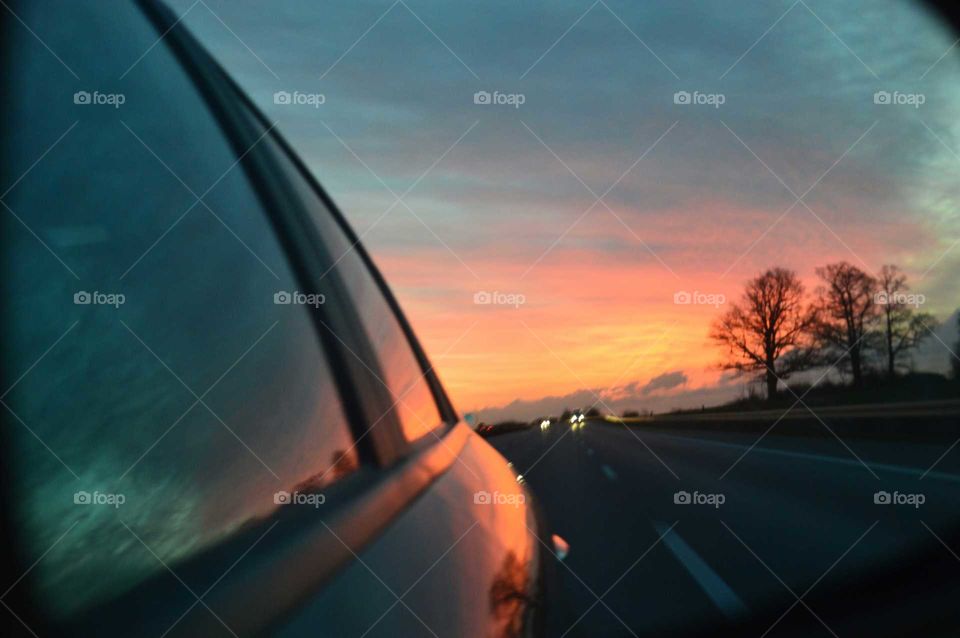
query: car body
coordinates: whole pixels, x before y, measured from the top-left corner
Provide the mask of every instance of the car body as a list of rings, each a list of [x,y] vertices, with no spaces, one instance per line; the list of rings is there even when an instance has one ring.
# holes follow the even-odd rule
[[[63,4],[56,12],[27,1],[10,3],[20,21],[5,20],[2,182],[6,190],[3,232],[7,261],[4,370],[4,500],[5,618],[15,633],[48,635],[525,636],[542,632],[544,574],[549,537],[514,469],[458,417],[392,293],[342,214],[279,133],[196,42],[178,18],[156,1]]]

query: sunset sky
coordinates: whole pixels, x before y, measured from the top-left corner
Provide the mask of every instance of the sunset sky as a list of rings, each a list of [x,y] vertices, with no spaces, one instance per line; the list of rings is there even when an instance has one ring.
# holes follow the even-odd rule
[[[414,0],[355,2],[175,0],[172,5],[293,144],[344,211],[392,286],[457,406],[487,418],[534,415],[595,402],[595,391],[613,408],[666,408],[716,402],[743,391],[716,369],[721,354],[707,339],[709,324],[724,307],[674,304],[678,291],[737,297],[744,281],[773,264],[796,269],[812,290],[815,266],[842,259],[875,272],[884,262],[901,264],[926,300],[925,309],[946,320],[960,302],[960,212],[960,82],[956,37],[923,10],[901,1],[752,0],[663,3],[661,7],[588,0],[538,5],[528,2],[439,3]],[[322,106],[274,104],[275,91],[324,94]],[[523,104],[474,104],[477,91],[521,94]],[[474,303],[478,291],[523,297],[519,306]],[[677,91],[722,96],[722,104],[675,104]],[[945,369],[949,353],[936,343],[924,361]],[[907,103],[875,104],[878,90]]]

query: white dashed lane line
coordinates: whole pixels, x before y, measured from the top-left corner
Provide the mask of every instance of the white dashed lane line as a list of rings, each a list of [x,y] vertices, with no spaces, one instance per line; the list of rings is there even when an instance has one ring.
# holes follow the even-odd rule
[[[748,610],[744,603],[730,587],[679,535],[676,530],[661,522],[655,522],[654,526],[658,533],[663,536],[663,542],[688,572],[717,608],[727,617],[731,618],[745,614]]]
[[[604,464],[601,469],[608,480],[613,481],[617,480],[617,475],[615,471],[608,465]]]

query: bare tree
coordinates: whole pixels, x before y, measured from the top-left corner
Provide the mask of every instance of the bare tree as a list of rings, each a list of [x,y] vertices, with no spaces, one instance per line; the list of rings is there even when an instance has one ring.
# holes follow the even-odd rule
[[[757,373],[766,383],[768,400],[776,396],[778,381],[808,366],[810,353],[808,333],[813,317],[804,299],[804,288],[794,271],[777,267],[765,272],[748,282],[741,301],[733,304],[713,325],[710,336],[717,344],[727,349],[730,358],[721,367],[743,373]]]
[[[867,345],[864,341],[877,317],[877,306],[875,299],[878,280],[848,262],[839,262],[815,269],[824,284],[818,288],[818,300],[816,306],[817,317],[814,329],[821,353],[828,360],[837,360],[851,371],[854,386],[862,386],[864,354]]]
[[[877,282],[878,289],[875,298],[879,307],[882,324],[883,345],[881,349],[885,359],[887,375],[891,377],[895,376],[898,363],[923,340],[928,337],[937,324],[933,315],[915,311],[923,297],[909,293],[909,287],[906,282],[906,276],[896,265],[884,265]]]

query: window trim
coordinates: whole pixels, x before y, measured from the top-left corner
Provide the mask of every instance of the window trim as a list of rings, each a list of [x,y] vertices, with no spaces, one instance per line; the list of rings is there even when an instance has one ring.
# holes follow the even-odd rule
[[[335,378],[347,418],[358,444],[357,451],[361,461],[372,461],[382,466],[394,463],[404,455],[437,441],[428,434],[412,442],[406,440],[389,391],[365,371],[361,359],[382,379],[377,351],[363,330],[355,329],[361,324],[347,287],[335,269],[329,269],[334,260],[325,250],[326,245],[306,207],[293,192],[284,170],[262,143],[254,144],[265,132],[294,166],[352,245],[393,313],[429,387],[440,416],[434,435],[447,431],[459,421],[459,417],[399,304],[378,268],[339,208],[288,143],[249,97],[159,0],[138,0],[145,13],[190,76],[238,156],[244,155],[242,165],[276,232],[298,282],[308,291],[323,287],[312,283],[321,280],[332,289],[332,298],[340,300],[338,313],[330,314],[322,307],[315,310],[314,323]],[[248,119],[251,115],[256,119],[252,127]],[[334,326],[336,336],[325,326]],[[369,424],[377,422],[371,431]]]
[[[316,228],[320,241],[324,243],[333,263],[321,276],[329,277],[338,269],[345,272],[347,268],[337,265],[347,253],[340,254],[334,261],[333,256],[339,254],[339,241],[335,244],[326,240],[328,234],[341,233],[339,239],[350,247],[347,252],[354,251],[360,258],[358,274],[372,284],[371,294],[380,296],[380,301],[386,302],[386,310],[396,323],[390,327],[392,331],[399,329],[399,338],[408,349],[420,374],[416,381],[425,383],[435,409],[434,420],[421,434],[409,442],[404,435],[394,441],[392,456],[396,458],[420,446],[422,440],[449,428],[457,422],[456,415],[451,419],[444,411],[430,380],[435,380],[442,393],[442,387],[431,367],[424,367],[423,360],[418,354],[422,349],[419,344],[410,341],[409,333],[403,327],[409,326],[385,282],[372,271],[372,262],[361,254],[363,247],[346,222],[334,215],[328,200],[323,199],[318,191],[319,186],[303,163],[275,128],[261,143],[269,148],[270,154],[283,169],[283,173],[288,184],[296,180],[301,180],[293,189],[299,193],[304,185],[308,191],[304,197],[316,199],[305,203],[310,222]],[[357,330],[361,331],[374,351],[379,365],[372,366],[379,379],[375,385],[382,389],[390,403],[392,412],[396,412],[396,399],[387,374],[382,365],[383,359],[360,315],[364,313],[356,294],[348,290],[350,304],[356,309]],[[315,220],[319,216],[328,215],[327,219]],[[322,207],[321,211],[313,212],[314,207]],[[259,117],[259,113],[250,113]]]
[[[301,607],[309,597],[317,594],[342,568],[355,561],[357,555],[407,509],[408,504],[448,471],[474,433],[462,422],[444,436],[441,444],[433,445],[401,461],[384,476],[370,467],[360,469],[356,480],[347,480],[335,486],[338,504],[332,512],[321,517],[314,508],[280,508],[270,517],[251,525],[202,553],[172,567],[177,577],[163,570],[108,603],[88,609],[58,629],[65,635],[167,635],[173,638],[222,634],[221,620],[239,635],[264,635]],[[222,574],[222,579],[204,595],[200,606],[182,583],[208,583]],[[215,610],[216,618],[203,606]]]
[[[355,442],[359,462],[383,465],[396,460],[395,450],[402,439],[400,424],[391,408],[392,402],[381,387],[366,374],[358,357],[379,374],[377,354],[364,333],[355,329],[359,322],[344,282],[335,269],[325,276],[321,285],[314,285],[333,262],[307,211],[289,185],[281,168],[262,144],[262,138],[274,132],[250,100],[167,7],[157,0],[137,0],[140,8],[192,82],[237,157],[242,157],[239,163],[281,245],[296,282],[304,290],[322,290],[338,309],[338,313],[329,313],[324,306],[308,309],[323,350]],[[368,432],[368,424],[379,420],[377,426]],[[258,119],[250,121],[250,113]]]
[[[409,345],[429,386],[437,406],[442,421],[452,428],[460,419],[417,337],[391,289],[367,250],[337,205],[279,131],[275,127],[269,134],[325,207],[339,228],[360,258],[380,293],[384,297]],[[226,75],[225,80],[231,84],[241,100],[259,120],[259,124],[265,128],[270,126],[268,121],[262,113],[239,87],[232,78]]]

